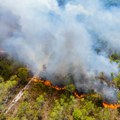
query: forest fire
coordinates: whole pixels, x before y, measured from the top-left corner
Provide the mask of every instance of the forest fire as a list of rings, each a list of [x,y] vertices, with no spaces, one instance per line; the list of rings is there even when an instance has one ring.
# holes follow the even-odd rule
[[[75,97],[80,99],[86,96],[86,94],[78,95],[77,92],[74,92]]]
[[[65,90],[66,88],[66,86],[62,87],[54,86],[52,84],[49,80],[44,80],[37,78],[39,77],[34,77],[33,80],[34,82],[38,82],[42,83],[46,86],[53,88],[58,91]],[[79,95],[76,91],[74,92],[73,93],[75,97],[80,99],[87,96],[87,94],[83,94]]]
[[[44,80],[37,78],[39,77],[34,77],[33,80],[34,82],[38,82],[42,83],[46,86],[53,88],[59,91],[61,90],[65,90],[66,89],[65,85],[64,87],[53,86],[51,82],[48,80]]]
[[[37,83],[39,82],[42,83],[46,86],[53,88],[58,91],[65,90],[66,88],[66,86],[62,87],[52,85],[52,83],[48,80],[44,80],[37,78],[39,77],[35,77],[34,76],[33,81]],[[103,101],[103,106],[106,108],[116,109],[120,107],[120,104],[111,104],[104,102]],[[74,96],[79,99],[83,98],[89,95],[87,94],[83,94],[79,95],[76,91],[72,93],[74,94]],[[95,94],[88,94],[91,96],[95,96]]]
[[[103,102],[103,106],[106,108],[116,109],[120,107],[120,104],[110,104]]]
[[[65,90],[66,88],[67,87],[63,87],[61,88],[57,86],[53,86],[51,87],[59,91],[61,90]]]
[[[44,85],[51,87],[52,85],[50,81],[46,80],[47,81],[43,81]]]

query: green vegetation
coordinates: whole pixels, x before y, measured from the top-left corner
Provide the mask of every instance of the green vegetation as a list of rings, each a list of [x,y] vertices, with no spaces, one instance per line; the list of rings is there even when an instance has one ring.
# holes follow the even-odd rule
[[[29,88],[25,90],[23,95],[22,97],[13,107],[7,114],[4,114],[8,106],[11,102],[12,100],[23,87],[27,84],[31,77],[29,70],[23,65],[13,60],[9,59],[5,57],[6,58],[0,58],[0,120],[53,120],[119,120],[120,116],[120,110],[119,108],[114,110],[108,108],[104,108],[102,105],[102,100],[101,96],[96,94],[92,96],[87,96],[84,98],[79,99],[74,97],[73,92],[75,89],[74,85],[71,84],[66,86],[66,91],[57,91],[54,89],[46,86],[41,83],[37,83],[33,82],[30,84]],[[120,75],[119,73],[116,77],[112,72],[111,75],[113,77],[113,81],[116,86],[120,89]],[[116,61],[119,65],[119,59],[118,55],[111,55],[110,58],[111,62]],[[104,73],[100,72],[100,77],[104,77]],[[119,100],[120,102],[120,94],[118,94]]]

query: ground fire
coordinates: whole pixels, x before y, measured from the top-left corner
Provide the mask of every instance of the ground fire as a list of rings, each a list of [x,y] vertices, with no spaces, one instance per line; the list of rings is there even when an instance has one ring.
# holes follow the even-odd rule
[[[34,82],[38,82],[42,83],[46,86],[53,88],[56,90],[61,91],[61,90],[65,90],[66,88],[66,86],[62,87],[54,86],[52,84],[49,80],[43,80],[38,77],[34,77],[33,80]],[[104,102],[102,103],[105,108],[107,108],[116,109],[120,107],[120,104],[116,103],[117,104],[111,104]],[[90,96],[95,96],[95,94],[80,94],[79,96],[79,93],[75,91],[74,90],[73,94],[76,98],[80,99],[85,97],[89,95]]]
[[[110,104],[103,102],[103,106],[106,108],[116,109],[120,107],[120,104]]]
[[[34,77],[34,82],[40,82],[44,84],[44,85],[55,89],[59,91],[61,90],[65,90],[66,89],[65,85],[64,87],[53,86],[51,82],[48,80],[44,80],[37,78],[39,77]]]

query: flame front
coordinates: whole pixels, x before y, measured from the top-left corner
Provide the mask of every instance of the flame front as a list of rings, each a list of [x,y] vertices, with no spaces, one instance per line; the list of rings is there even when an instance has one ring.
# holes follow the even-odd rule
[[[64,90],[67,88],[65,86],[61,88],[62,87],[54,86],[53,86],[51,82],[48,80],[44,80],[40,79],[37,77],[33,77],[33,80],[34,82],[38,82],[42,83],[47,86],[55,89],[56,90],[61,91],[59,90]],[[116,109],[120,107],[120,104],[110,104],[103,102],[103,106],[106,108]],[[84,97],[88,96],[88,94],[85,94],[79,95],[76,91],[74,92],[73,93],[75,97],[80,99]],[[91,94],[89,95],[95,96],[95,94]]]
[[[34,77],[33,80],[34,82],[38,82],[42,83],[46,86],[53,88],[59,91],[61,90],[65,90],[67,88],[65,86],[61,88],[62,87],[54,86],[53,86],[51,82],[48,80],[42,80],[37,77]]]
[[[75,97],[80,99],[86,96],[85,94],[81,95],[78,95],[77,92],[74,92]]]
[[[43,82],[44,84],[45,85],[51,87],[52,85],[50,81],[47,80]]]
[[[103,102],[103,106],[106,108],[116,109],[120,107],[120,104],[110,104]]]
[[[59,91],[61,90],[65,90],[66,88],[67,87],[63,87],[61,88],[57,86],[53,86],[51,87]]]

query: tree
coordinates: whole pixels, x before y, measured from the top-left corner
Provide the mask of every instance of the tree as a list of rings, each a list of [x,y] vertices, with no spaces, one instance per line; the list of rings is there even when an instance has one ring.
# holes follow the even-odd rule
[[[4,79],[1,75],[0,78],[0,83],[4,82]]]
[[[27,69],[25,68],[19,68],[18,70],[18,74],[16,75],[20,78],[20,82],[23,84],[25,84],[27,82],[28,74],[29,74]]]
[[[81,120],[81,116],[83,115],[81,111],[79,109],[75,109],[73,113],[73,116],[74,120]]]
[[[12,75],[9,80],[12,81],[17,81],[18,83],[19,79],[17,75]]]
[[[45,100],[43,95],[39,95],[41,96],[37,97],[36,101],[38,109],[42,109],[40,108],[42,107]]]
[[[0,115],[0,120],[6,120],[6,116],[2,113]]]
[[[75,90],[75,86],[72,84],[70,84],[66,86],[66,90],[70,92],[71,93],[73,93]]]
[[[120,74],[118,74],[113,80],[113,81],[118,88],[120,89]]]

